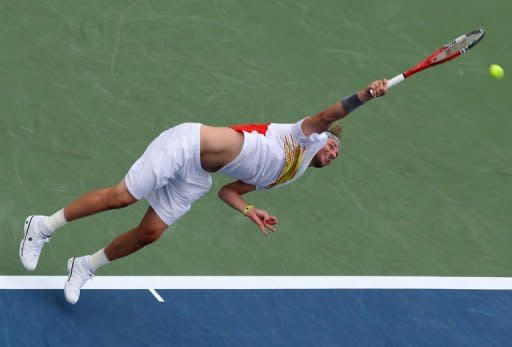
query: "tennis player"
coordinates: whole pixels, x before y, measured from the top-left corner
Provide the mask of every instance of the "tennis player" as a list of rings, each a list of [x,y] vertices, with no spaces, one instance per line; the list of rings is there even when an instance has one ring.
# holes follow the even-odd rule
[[[375,98],[387,93],[387,80],[377,80],[358,92],[335,103],[314,116],[304,118],[293,124],[282,124],[276,123],[235,125],[228,127],[214,127],[196,123],[185,123],[166,130],[153,140],[139,159],[135,162],[121,182],[114,186],[90,192],[81,196],[51,216],[34,215],[27,218],[24,227],[24,236],[20,244],[19,253],[22,264],[27,270],[35,270],[43,247],[50,239],[55,231],[67,223],[99,212],[126,207],[143,198],[149,202],[149,208],[137,226],[114,239],[109,245],[93,254],[69,259],[67,265],[68,276],[64,288],[65,297],[71,305],[78,301],[81,289],[99,268],[114,260],[128,255],[157,240],[168,226],[172,224],[190,209],[192,204],[210,189],[212,182],[210,172],[220,172],[237,179],[219,189],[218,195],[225,203],[247,216],[265,234],[276,231],[277,218],[264,210],[253,206],[244,199],[243,195],[254,190],[283,186],[294,181],[302,175],[308,167],[326,167],[337,157],[340,150],[339,127],[332,127],[334,122],[342,118],[372,98],[371,89]]]

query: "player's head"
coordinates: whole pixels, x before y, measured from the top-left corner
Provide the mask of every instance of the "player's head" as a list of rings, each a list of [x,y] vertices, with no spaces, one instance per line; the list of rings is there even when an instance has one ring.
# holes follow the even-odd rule
[[[327,141],[323,147],[319,150],[312,160],[310,166],[320,168],[327,166],[337,157],[341,148],[341,142],[342,124],[335,124],[328,129],[325,133],[328,137]]]
[[[326,143],[316,154],[313,158],[311,162],[310,166],[317,168],[321,168],[329,165],[337,156],[340,148],[338,143],[332,138],[328,138]]]

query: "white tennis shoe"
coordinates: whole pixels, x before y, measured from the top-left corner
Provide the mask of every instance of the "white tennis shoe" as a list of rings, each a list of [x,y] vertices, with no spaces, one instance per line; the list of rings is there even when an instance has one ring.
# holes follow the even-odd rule
[[[24,225],[24,236],[20,243],[19,254],[21,262],[26,269],[32,271],[36,269],[37,265],[43,246],[50,241],[50,231],[45,221],[48,216],[28,216]]]
[[[75,304],[79,299],[80,295],[80,291],[84,284],[95,275],[89,270],[88,261],[89,255],[87,256],[70,258],[67,263],[68,278],[66,281],[64,288],[64,292],[66,300],[71,304]]]

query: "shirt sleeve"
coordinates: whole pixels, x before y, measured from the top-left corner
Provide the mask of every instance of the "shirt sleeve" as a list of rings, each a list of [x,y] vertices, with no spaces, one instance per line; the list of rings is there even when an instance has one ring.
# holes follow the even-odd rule
[[[310,117],[305,117],[293,125],[291,131],[292,136],[296,139],[301,146],[308,147],[314,144],[320,143],[324,144],[327,139],[327,135],[323,133],[319,134],[320,133],[314,133],[307,137],[303,132],[301,127],[304,120]]]

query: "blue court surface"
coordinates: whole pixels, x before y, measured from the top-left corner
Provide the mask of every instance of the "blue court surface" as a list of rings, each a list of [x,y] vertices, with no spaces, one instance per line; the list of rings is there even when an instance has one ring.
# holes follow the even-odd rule
[[[512,339],[512,290],[456,289],[199,289],[188,289],[161,289],[151,292],[146,289],[105,289],[83,290],[80,300],[75,306],[67,304],[60,289],[0,289],[0,346],[509,346]],[[207,278],[204,287],[213,287]],[[277,284],[281,288],[295,287]]]

